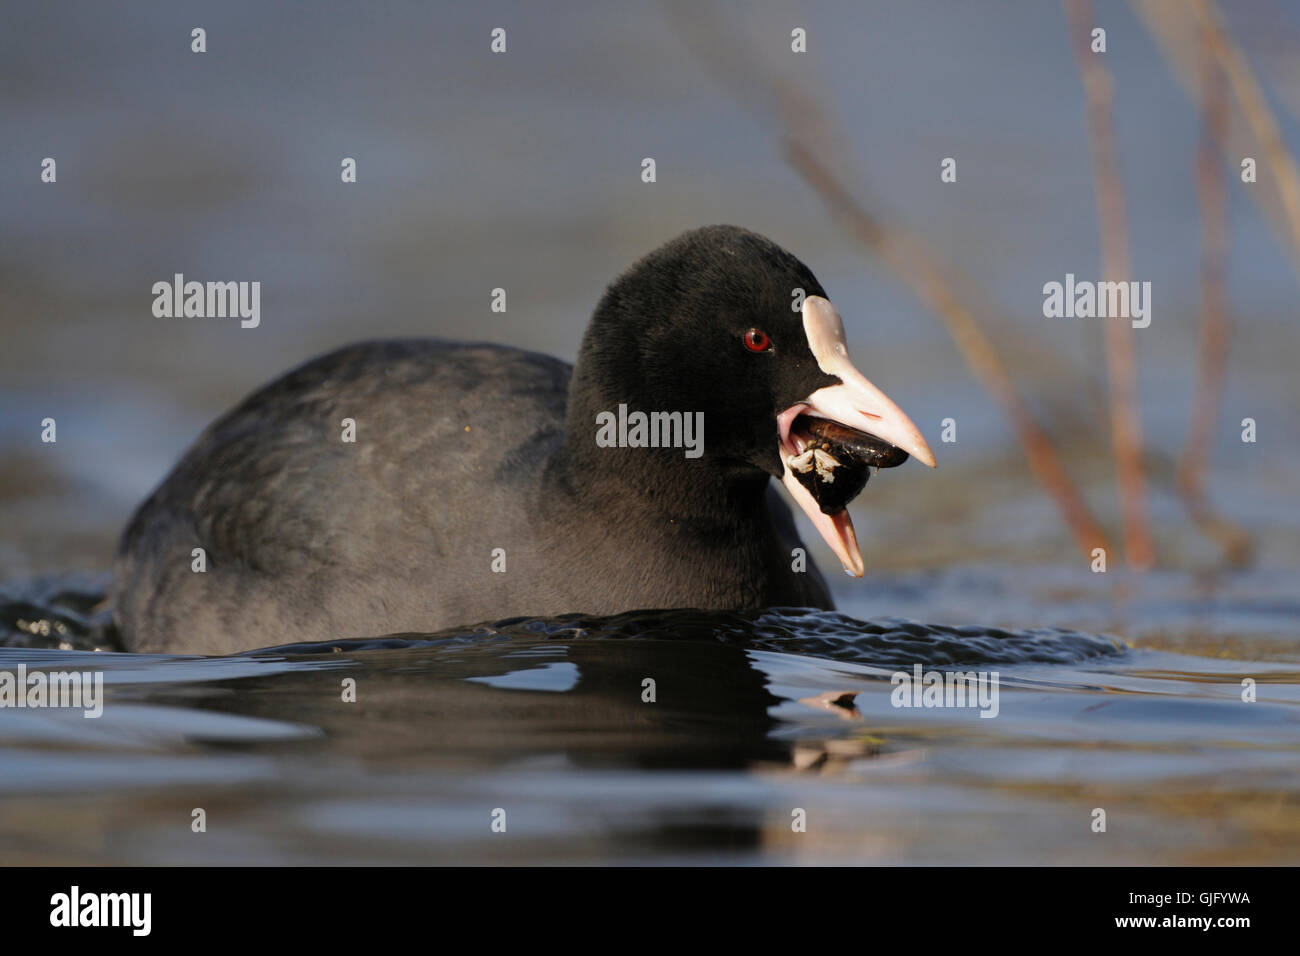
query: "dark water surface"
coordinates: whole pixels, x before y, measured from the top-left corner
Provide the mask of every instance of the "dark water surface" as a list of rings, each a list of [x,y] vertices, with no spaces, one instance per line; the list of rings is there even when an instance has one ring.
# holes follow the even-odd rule
[[[1047,627],[1030,631],[934,625],[797,610],[744,613],[640,612],[609,618],[520,619],[429,634],[278,646],[221,659],[57,649],[96,643],[95,623],[69,605],[48,638],[12,597],[3,607],[8,639],[27,648],[0,648],[0,669],[100,670],[108,693],[102,718],[55,710],[0,710],[0,863],[838,862],[853,863],[1255,863],[1300,862],[1300,654],[1294,638],[1295,598],[1255,603],[1254,632],[1236,645],[1277,659],[1243,658],[1190,624],[1235,612],[1221,600],[1181,601],[1181,638],[1169,642],[1170,602],[1132,609],[1152,630],[1141,643]],[[982,719],[977,709],[903,709],[891,705],[891,674],[914,666],[999,672],[998,716]],[[1024,573],[1000,582],[984,570],[878,583],[873,596],[905,604],[908,592],[985,594],[991,609],[999,587],[1029,592]],[[206,810],[208,832],[190,832],[192,810]],[[1257,702],[1241,701],[1242,678],[1256,681]],[[1107,833],[1089,828],[1097,806],[1107,811]],[[356,702],[342,701],[346,678],[356,680]],[[506,833],[490,829],[497,810],[505,810]],[[642,700],[645,679],[654,680],[655,702]],[[806,813],[806,832],[791,829],[798,809]]]

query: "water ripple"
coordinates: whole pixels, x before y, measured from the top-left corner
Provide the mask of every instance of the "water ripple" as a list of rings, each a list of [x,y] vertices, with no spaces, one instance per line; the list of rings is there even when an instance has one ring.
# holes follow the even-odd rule
[[[886,666],[920,664],[933,666],[1008,663],[1065,663],[1123,654],[1128,648],[1121,639],[1056,628],[1016,630],[967,625],[927,624],[893,617],[863,621],[838,613],[799,608],[778,608],[743,612],[684,610],[647,610],[604,617],[576,614],[545,618],[514,618],[427,634],[398,634],[381,637],[283,646],[266,649],[265,653],[301,655],[451,645],[505,638],[569,640],[618,639],[721,642],[751,649],[819,657],[830,660]]]

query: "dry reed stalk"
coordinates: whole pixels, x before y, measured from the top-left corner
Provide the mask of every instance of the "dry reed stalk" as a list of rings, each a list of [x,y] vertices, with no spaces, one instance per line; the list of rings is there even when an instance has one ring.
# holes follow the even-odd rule
[[[1191,0],[1189,6],[1210,52],[1218,62],[1252,131],[1263,147],[1265,158],[1276,176],[1290,230],[1293,254],[1300,258],[1300,173],[1283,140],[1276,119],[1264,93],[1249,63],[1228,34],[1217,6],[1212,0]]]
[[[1064,0],[1077,64],[1084,85],[1098,207],[1104,277],[1107,281],[1126,282],[1131,278],[1125,197],[1113,124],[1114,84],[1101,56],[1090,50],[1093,21],[1091,0]],[[1147,515],[1147,481],[1144,463],[1134,334],[1129,322],[1111,320],[1104,324],[1109,385],[1109,398],[1112,440],[1119,481],[1124,529],[1125,558],[1131,567],[1143,571],[1154,563],[1154,550]]]
[[[1283,141],[1276,117],[1246,57],[1228,33],[1215,0],[1130,0],[1193,101],[1198,100],[1202,84],[1202,52],[1206,46],[1222,71],[1246,126],[1242,130],[1232,117],[1223,127],[1219,145],[1235,164],[1246,156],[1258,156],[1270,175],[1262,175],[1247,191],[1281,238],[1283,247],[1300,273],[1300,171]]]
[[[1227,194],[1217,146],[1227,138],[1228,106],[1224,74],[1206,36],[1202,104],[1202,128],[1197,155],[1197,185],[1202,221],[1200,364],[1196,392],[1187,440],[1178,464],[1177,477],[1178,490],[1191,516],[1204,533],[1218,543],[1229,563],[1236,565],[1246,564],[1252,552],[1251,539],[1243,529],[1214,512],[1204,491],[1204,471],[1211,457],[1224,384],[1231,334],[1226,292],[1226,271],[1228,247]]]

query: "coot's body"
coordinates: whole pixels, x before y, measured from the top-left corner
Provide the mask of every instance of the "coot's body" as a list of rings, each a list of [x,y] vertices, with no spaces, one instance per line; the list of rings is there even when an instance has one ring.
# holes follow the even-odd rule
[[[261,389],[212,425],[140,509],[121,541],[117,602],[119,624],[132,650],[220,653],[277,643],[422,631],[504,617],[665,607],[738,608],[774,605],[832,607],[819,574],[790,574],[794,529],[789,509],[769,488],[766,475],[715,504],[741,520],[717,522],[685,503],[645,498],[635,475],[613,459],[635,449],[602,449],[583,460],[562,455],[570,364],[547,356],[499,346],[408,339],[357,344],[315,360]],[[344,418],[355,421],[355,444],[342,441]],[[206,572],[193,571],[195,547],[205,548]]]
[[[811,562],[800,557],[791,514],[770,484],[800,440],[787,434],[792,410],[820,414],[818,402],[847,386],[843,348],[822,340],[833,318],[791,311],[791,288],[824,295],[807,268],[763,238],[728,226],[690,232],[640,262],[611,287],[592,320],[577,365],[507,347],[424,339],[357,344],[316,359],[265,387],[210,426],[135,515],[122,538],[116,571],[116,615],[131,650],[218,653],[274,644],[421,631],[517,615],[614,612],[651,607],[743,608],[776,605],[832,606],[824,583]],[[647,411],[704,412],[704,454],[691,458],[683,448],[606,447],[596,441],[597,417],[620,406]],[[809,512],[833,546],[852,539],[852,524]],[[896,426],[886,423],[875,433],[906,448]],[[838,412],[826,416],[862,428]],[[798,483],[785,481],[801,505]]]

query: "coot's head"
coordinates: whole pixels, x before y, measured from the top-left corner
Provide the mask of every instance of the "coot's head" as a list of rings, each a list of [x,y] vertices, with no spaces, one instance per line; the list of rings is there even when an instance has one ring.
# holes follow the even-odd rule
[[[909,418],[849,361],[841,318],[818,281],[802,262],[764,237],[736,226],[711,226],[686,233],[642,258],[608,288],[588,328],[576,368],[570,428],[593,428],[591,413],[612,412],[624,403],[630,411],[704,413],[704,454],[699,460],[682,460],[680,450],[653,449],[656,460],[698,469],[700,482],[768,475],[779,478],[852,575],[861,576],[863,564],[847,509],[826,515],[792,473],[789,460],[805,450],[811,438],[799,423],[800,416],[827,419],[883,441],[933,467],[936,461],[923,436]]]

